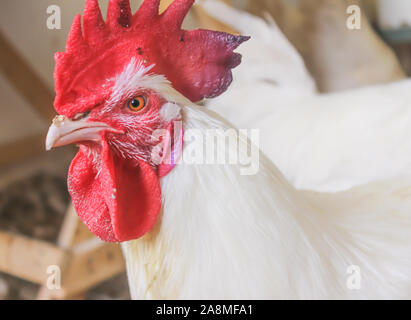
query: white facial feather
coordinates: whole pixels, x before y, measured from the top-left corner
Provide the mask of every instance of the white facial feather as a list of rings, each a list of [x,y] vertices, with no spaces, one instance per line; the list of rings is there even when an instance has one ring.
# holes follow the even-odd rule
[[[149,73],[155,65],[145,67],[142,61],[137,61],[134,57],[120,74],[113,80],[114,84],[111,95],[105,106],[99,113],[103,114],[110,112],[120,104],[132,98],[140,90],[151,90],[168,101],[161,107],[160,112],[145,112],[141,114],[110,113],[110,117],[128,129],[127,134],[129,141],[122,141],[118,139],[109,140],[110,145],[124,158],[128,158],[146,161],[153,165],[151,157],[151,151],[148,147],[153,143],[153,131],[156,130],[155,124],[162,124],[165,126],[173,120],[181,120],[181,109],[178,103],[189,104],[188,100],[172,88],[170,83],[164,76]]]
[[[160,116],[163,120],[165,122],[169,122],[173,120],[180,119],[181,117],[181,107],[175,103],[171,103],[169,102],[165,104],[164,104],[161,109],[160,112]]]
[[[114,81],[113,91],[107,105],[103,110],[103,112],[109,111],[117,105],[121,101],[127,98],[132,98],[137,89],[149,89],[155,92],[171,103],[173,102],[179,104],[190,104],[190,101],[173,89],[170,82],[163,75],[149,74],[150,71],[155,65],[144,66],[143,61],[132,58],[128,65],[124,69],[123,71]]]

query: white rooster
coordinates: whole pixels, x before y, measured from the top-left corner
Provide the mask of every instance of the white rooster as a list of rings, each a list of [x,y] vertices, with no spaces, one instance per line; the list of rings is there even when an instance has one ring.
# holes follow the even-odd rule
[[[261,130],[261,149],[279,168],[296,188],[330,192],[342,191],[362,184],[411,174],[411,80],[404,80],[386,85],[378,85],[336,93],[318,95],[313,88],[313,82],[300,57],[294,48],[289,44],[273,21],[268,23],[243,11],[239,11],[217,1],[207,0],[200,3],[209,14],[251,36],[252,40],[240,47],[239,52],[243,54],[243,64],[234,71],[234,83],[228,92],[218,98],[206,101],[206,106],[220,114],[240,128],[253,128]]]
[[[102,20],[97,0],[87,0],[82,31],[80,16],[76,18],[69,36],[65,53],[58,53],[55,73],[57,97],[54,106],[59,114],[50,127],[46,142],[47,148],[78,142],[80,149],[69,170],[68,185],[76,211],[91,230],[106,241],[123,242],[132,298],[206,299],[311,298],[409,298],[411,294],[411,192],[407,181],[398,180],[377,184],[335,195],[297,192],[283,177],[273,164],[261,154],[256,175],[242,176],[243,166],[239,164],[203,164],[189,161],[192,150],[201,150],[206,136],[212,132],[222,139],[227,136],[237,139],[239,143],[217,144],[220,154],[248,155],[247,140],[216,114],[190,102],[182,93],[194,100],[222,93],[231,81],[231,69],[239,63],[239,56],[231,51],[247,38],[203,30],[187,31],[180,29],[181,23],[194,0],[176,0],[162,15],[158,14],[158,0],[145,0],[136,14],[132,15],[127,0],[111,0],[106,21]],[[158,130],[175,134],[177,139],[161,155],[157,153]],[[357,269],[359,280],[354,289],[347,283],[347,270]],[[152,158],[154,151],[160,158]],[[181,152],[183,157],[176,163]],[[168,141],[166,134],[162,141]]]

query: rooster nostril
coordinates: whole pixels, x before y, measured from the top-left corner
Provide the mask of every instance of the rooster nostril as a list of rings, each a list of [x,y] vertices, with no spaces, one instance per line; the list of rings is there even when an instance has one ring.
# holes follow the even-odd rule
[[[63,125],[64,123],[65,118],[66,120],[65,116],[61,115],[56,116],[52,121],[53,123],[56,127],[60,127],[62,123]]]
[[[77,121],[83,119],[89,115],[90,113],[90,111],[86,111],[88,112],[77,113],[71,120],[73,121]]]

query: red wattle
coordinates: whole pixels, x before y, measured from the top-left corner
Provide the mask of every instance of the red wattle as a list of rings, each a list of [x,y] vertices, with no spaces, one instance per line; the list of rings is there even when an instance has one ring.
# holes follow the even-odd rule
[[[71,165],[69,172],[69,190],[76,210],[79,216],[89,229],[103,240],[110,242],[120,242],[138,239],[153,228],[161,208],[161,190],[158,176],[152,168],[145,161],[140,161],[137,167],[131,161],[122,158],[113,153],[107,143],[103,140],[100,163],[93,161],[89,155],[80,150]]]

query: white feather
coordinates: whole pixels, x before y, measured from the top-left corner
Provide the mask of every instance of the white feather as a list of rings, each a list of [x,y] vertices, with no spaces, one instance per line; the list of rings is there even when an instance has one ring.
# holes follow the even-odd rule
[[[322,299],[411,298],[411,195],[410,180],[406,176],[360,187],[343,193],[331,194],[296,191],[271,162],[261,153],[258,174],[247,176],[241,176],[242,166],[233,164],[221,165],[179,163],[162,181],[162,210],[155,227],[141,239],[123,244],[132,297],[152,299],[254,299],[273,298],[288,299],[295,298]],[[161,78],[157,78],[158,82],[149,85],[162,89],[157,92],[180,106],[185,130],[196,129],[206,135],[208,130],[214,129],[218,132],[236,134],[232,127],[211,111],[190,103]],[[406,144],[407,107],[394,108],[392,130],[396,129]],[[347,269],[354,265],[360,267],[362,280],[360,290],[351,290],[347,285]],[[341,118],[343,124],[353,121],[346,112],[344,116],[319,106],[323,120],[334,117],[333,128]],[[354,125],[359,131],[364,121],[389,121],[390,114],[381,112],[378,116],[354,118]],[[297,122],[294,129],[305,124],[305,119],[315,116],[306,113]],[[237,152],[247,152],[247,149],[239,149],[237,144],[225,144]],[[402,124],[395,120],[404,111]],[[308,134],[311,130],[305,129],[295,135]],[[203,139],[190,142],[203,144]],[[134,87],[142,87],[141,83],[134,83]],[[399,149],[397,144],[389,153]],[[367,129],[363,136],[367,142]],[[234,151],[225,149],[226,154]]]
[[[243,55],[243,62],[234,72],[234,83],[224,95],[206,102],[207,107],[217,112],[230,121],[238,128],[251,128],[260,130],[261,150],[278,166],[280,170],[296,188],[332,192],[341,191],[370,182],[393,178],[411,173],[411,92],[411,80],[405,80],[387,85],[379,85],[332,94],[320,95],[316,94],[308,77],[308,72],[303,64],[299,62],[297,51],[286,41],[278,28],[269,25],[261,19],[244,12],[239,12],[217,1],[207,0],[203,4],[208,13],[232,25],[235,19],[242,31],[251,30],[253,38],[238,49]],[[295,57],[290,60],[276,58],[285,56]],[[265,81],[270,75],[272,83]],[[271,36],[262,41],[266,34]]]
[[[160,111],[160,115],[163,120],[163,121],[168,122],[178,119],[180,117],[181,109],[178,104],[174,103],[166,102],[162,107]]]
[[[162,179],[163,206],[161,217],[152,231],[141,239],[123,244],[132,295],[136,299],[148,298],[159,299],[286,299],[299,298],[318,299],[333,298],[354,299],[377,298],[411,298],[411,215],[411,191],[408,180],[389,181],[335,195],[299,192],[289,185],[278,170],[265,157],[261,155],[259,173],[253,176],[240,176],[240,165],[197,165],[179,164],[169,175]],[[215,116],[195,106],[184,106],[183,111],[185,128],[206,130],[213,128],[226,129],[230,127]],[[350,290],[347,286],[347,268],[352,265],[361,267],[361,290]]]
[[[239,85],[225,95],[207,103],[207,106],[219,113],[241,128],[260,129],[261,149],[297,188],[332,192],[344,190],[370,182],[392,178],[411,173],[411,164],[409,160],[411,156],[411,79],[396,83],[354,90],[348,92],[317,96],[293,97],[291,92],[281,90],[262,93],[262,86],[243,86]]]

